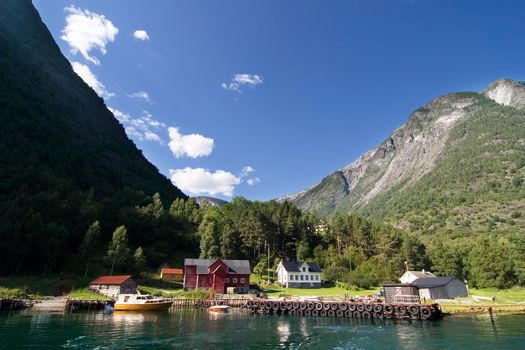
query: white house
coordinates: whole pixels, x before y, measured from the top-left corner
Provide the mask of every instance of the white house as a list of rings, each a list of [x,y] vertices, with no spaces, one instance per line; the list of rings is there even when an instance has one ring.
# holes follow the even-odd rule
[[[430,272],[423,270],[421,271],[406,271],[400,279],[400,282],[404,284],[409,284],[418,279],[427,278],[435,278],[436,276]]]
[[[278,283],[287,288],[289,287],[296,288],[321,288],[321,271],[319,266],[317,263],[309,262],[290,262],[281,260],[277,268]]]

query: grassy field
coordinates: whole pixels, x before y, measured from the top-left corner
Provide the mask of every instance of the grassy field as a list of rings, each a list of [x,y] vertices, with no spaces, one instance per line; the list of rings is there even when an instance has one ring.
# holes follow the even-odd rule
[[[372,295],[379,291],[379,287],[367,290],[348,290],[340,287],[334,286],[310,289],[298,288],[283,288],[277,284],[266,285],[266,278],[261,278],[256,275],[251,275],[250,280],[251,284],[258,284],[265,292],[269,296],[287,295],[294,296],[308,296],[331,297],[344,297],[345,295],[352,296],[359,296]]]

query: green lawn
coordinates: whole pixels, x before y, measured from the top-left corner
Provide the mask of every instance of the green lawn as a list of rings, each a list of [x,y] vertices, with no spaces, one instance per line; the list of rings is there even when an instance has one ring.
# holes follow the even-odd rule
[[[380,287],[367,290],[348,290],[340,287],[332,286],[334,287],[312,288],[283,288],[277,284],[265,285],[267,278],[262,278],[257,275],[252,274],[249,281],[253,284],[258,284],[260,288],[264,289],[269,296],[277,296],[281,294],[292,296],[308,296],[331,297],[344,297],[345,295],[352,296],[359,296],[372,295],[379,291]]]
[[[69,298],[77,299],[94,300],[108,300],[109,298],[103,295],[96,293],[92,291],[87,288],[79,288],[71,291],[68,295]]]

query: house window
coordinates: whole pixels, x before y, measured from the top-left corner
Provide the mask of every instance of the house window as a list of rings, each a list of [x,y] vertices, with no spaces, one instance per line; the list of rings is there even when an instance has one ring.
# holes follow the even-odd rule
[[[307,280],[309,280],[309,275],[305,275],[305,280],[309,281]]]
[[[233,278],[233,283],[237,283],[237,278]]]
[[[300,275],[300,279],[303,280],[304,280],[304,276],[302,275]]]
[[[245,283],[245,278],[240,278],[240,283]]]
[[[296,275],[290,275],[290,280],[294,280],[295,276]]]
[[[316,280],[319,280],[319,275],[314,276],[316,277]]]
[[[230,278],[225,278],[224,282],[226,283],[230,283]]]

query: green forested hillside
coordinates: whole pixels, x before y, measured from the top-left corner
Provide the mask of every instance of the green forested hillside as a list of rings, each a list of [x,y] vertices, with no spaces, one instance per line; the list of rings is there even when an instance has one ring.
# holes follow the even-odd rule
[[[101,245],[105,250],[114,227],[129,222],[129,213],[136,205],[145,205],[152,201],[152,195],[158,191],[165,203],[187,197],[156,169],[127,137],[124,130],[104,104],[103,100],[76,75],[67,59],[63,56],[30,0],[6,0],[0,2],[0,250],[0,273],[29,270],[43,272],[64,267],[70,263],[70,257],[76,254],[88,226],[96,220],[100,221],[102,230]],[[131,239],[131,246],[139,244]]]
[[[454,235],[466,235],[484,233],[500,233],[525,232],[525,111],[503,106],[485,98],[468,109],[469,117],[457,124],[451,132],[445,148],[446,150],[433,169],[413,185],[402,183],[375,197],[369,204],[357,211],[363,214],[378,219],[385,219],[396,225],[424,234],[447,233]]]

